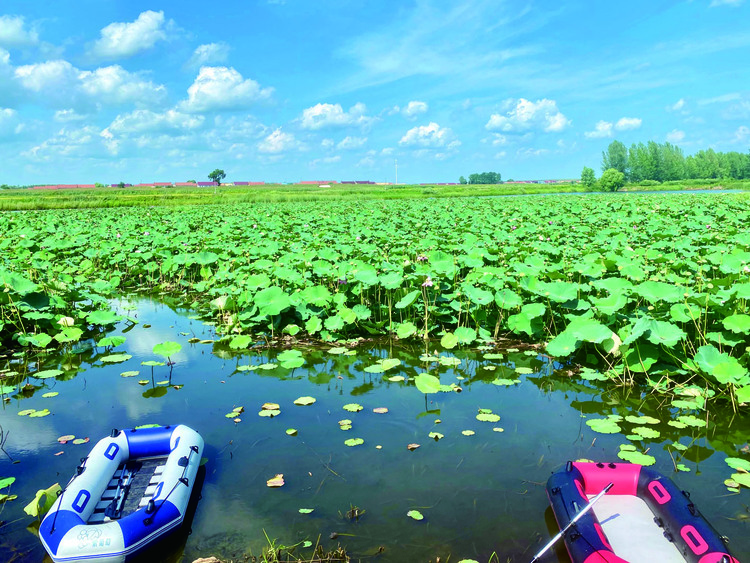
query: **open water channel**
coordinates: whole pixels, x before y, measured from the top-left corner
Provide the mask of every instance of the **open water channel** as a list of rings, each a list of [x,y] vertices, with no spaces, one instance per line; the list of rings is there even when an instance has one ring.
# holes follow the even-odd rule
[[[386,340],[360,342],[346,353],[328,351],[340,344],[314,348],[296,344],[306,363],[291,370],[272,365],[281,349],[256,348],[238,353],[216,342],[213,327],[191,318],[188,311],[144,299],[117,302],[116,308],[140,321],[136,326],[122,325],[115,333],[128,339],[114,350],[97,347],[46,357],[38,366],[14,362],[12,357],[0,357],[0,368],[8,383],[13,374],[61,368],[62,377],[40,380],[30,376],[20,382],[26,389],[11,394],[0,410],[6,455],[0,452],[0,477],[16,477],[15,484],[3,491],[19,497],[0,505],[0,561],[42,561],[46,555],[23,508],[37,490],[57,482],[66,484],[81,456],[112,429],[152,423],[190,425],[205,438],[206,476],[190,534],[171,543],[166,561],[189,561],[211,555],[242,562],[248,554],[258,555],[269,539],[285,545],[319,541],[327,548],[344,545],[354,560],[394,562],[474,559],[478,561],[527,562],[556,531],[543,486],[549,476],[572,458],[616,462],[620,444],[631,444],[625,434],[597,434],[584,422],[611,414],[657,417],[659,437],[631,442],[657,459],[655,467],[688,491],[707,518],[731,540],[731,548],[741,558],[750,555],[750,490],[730,494],[723,483],[733,472],[723,460],[728,456],[749,458],[750,420],[710,406],[708,428],[676,428],[667,424],[677,413],[666,396],[582,380],[534,349],[509,343],[490,350],[442,351],[435,342],[401,344]],[[423,395],[409,379],[424,371],[440,376],[441,384],[455,384],[462,390]],[[144,367],[140,362],[162,359],[152,353],[153,345],[167,340],[180,342],[183,349],[172,358],[174,366]],[[363,371],[384,358],[400,359],[401,364],[380,374]],[[281,413],[273,418],[257,416],[264,402],[279,403]],[[92,439],[88,444],[58,443],[58,437],[69,434]],[[488,409],[501,417],[497,423],[477,420],[478,409]],[[133,357],[121,363],[103,363],[102,356],[125,352]],[[51,415],[35,418],[17,415],[24,409],[49,410]],[[285,486],[271,489],[265,482],[281,472]],[[317,402],[306,407],[293,404],[300,396],[312,396]],[[245,410],[237,423],[225,415],[241,405]],[[564,551],[559,549],[544,561],[566,561]],[[351,447],[344,444],[349,438],[362,438],[365,443]],[[419,522],[406,515],[416,509],[425,517]],[[341,430],[339,420],[351,419],[351,430]],[[510,385],[492,384],[497,378],[518,381]],[[361,411],[349,412],[342,407],[356,402]],[[684,464],[689,472],[675,472],[675,462]],[[688,447],[682,452],[670,446],[676,441]],[[431,431],[444,435],[440,440],[428,437]],[[349,517],[356,506],[360,518]],[[386,414],[372,411],[385,406]]]

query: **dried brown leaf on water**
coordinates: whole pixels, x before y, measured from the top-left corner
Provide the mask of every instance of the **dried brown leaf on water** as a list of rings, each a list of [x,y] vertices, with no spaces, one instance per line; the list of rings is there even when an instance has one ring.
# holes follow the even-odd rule
[[[283,478],[283,474],[277,474],[276,476],[271,479],[267,480],[267,486],[273,488],[282,487],[285,483],[285,482]]]

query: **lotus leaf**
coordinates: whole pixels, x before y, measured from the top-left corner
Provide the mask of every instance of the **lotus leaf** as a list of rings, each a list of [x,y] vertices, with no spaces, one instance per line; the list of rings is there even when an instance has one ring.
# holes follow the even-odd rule
[[[355,403],[351,403],[343,406],[343,409],[349,412],[358,412],[362,410],[363,410],[363,406]]]
[[[302,396],[304,397],[300,397],[294,401],[295,406],[296,405],[305,406],[313,404],[316,402],[316,399],[312,397],[306,396]]]
[[[419,511],[415,510],[411,510],[407,512],[407,516],[415,520],[420,521],[424,519],[424,517]]]
[[[350,438],[352,439],[348,439],[344,442],[346,446],[352,447],[364,444],[364,439],[360,438]]]
[[[101,357],[100,360],[105,363],[121,363],[126,361],[132,358],[132,355],[126,354],[112,354],[105,356]]]

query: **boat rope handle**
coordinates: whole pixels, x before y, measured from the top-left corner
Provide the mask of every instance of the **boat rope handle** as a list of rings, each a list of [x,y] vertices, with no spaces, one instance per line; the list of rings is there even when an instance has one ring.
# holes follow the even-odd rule
[[[88,455],[87,457],[81,458],[79,466],[77,466],[76,474],[72,477],[63,489],[58,493],[59,501],[58,507],[54,515],[51,528],[50,533],[54,533],[55,529],[56,519],[59,512],[61,504],[62,504],[63,496],[67,489],[75,479],[78,476],[82,474],[85,469],[86,463],[88,459]]]
[[[189,465],[190,458],[194,452],[198,452],[198,446],[191,446],[190,449],[189,455],[180,459],[180,461],[185,458],[185,462],[183,468],[182,476],[177,480],[172,488],[166,496],[158,506],[151,500],[150,503],[153,503],[155,507],[153,511],[143,522],[146,525],[150,525],[161,507],[165,504],[169,497],[179,484],[189,485],[188,479],[184,477]],[[147,508],[147,514],[148,512],[148,506]]]

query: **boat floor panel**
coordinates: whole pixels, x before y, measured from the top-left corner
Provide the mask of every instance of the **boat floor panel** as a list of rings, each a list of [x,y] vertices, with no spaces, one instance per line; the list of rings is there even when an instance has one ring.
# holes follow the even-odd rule
[[[653,514],[646,503],[638,497],[627,495],[605,495],[599,499],[592,509],[596,515],[615,553],[620,557],[632,563],[686,563],[684,559],[675,545],[664,537],[663,530],[656,525]]]

